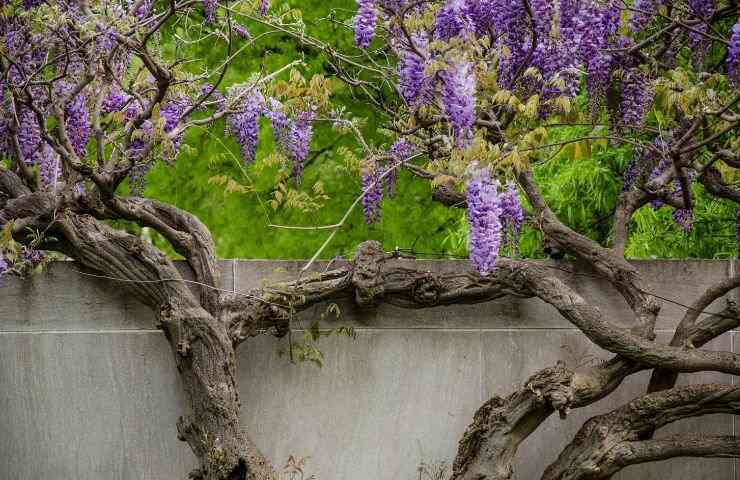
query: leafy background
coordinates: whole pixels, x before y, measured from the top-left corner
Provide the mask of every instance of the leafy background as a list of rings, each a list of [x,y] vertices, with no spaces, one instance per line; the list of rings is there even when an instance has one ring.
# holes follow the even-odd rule
[[[207,130],[192,129],[184,139],[187,145],[173,166],[159,164],[149,175],[145,195],[167,201],[195,213],[210,229],[216,241],[218,255],[223,258],[310,258],[329,234],[327,230],[291,230],[269,227],[268,223],[311,226],[336,223],[361,191],[358,175],[346,167],[341,146],[360,153],[353,137],[336,131],[325,124],[317,124],[301,189],[309,193],[320,180],[328,199],[320,210],[310,213],[280,207],[275,211],[269,204],[275,187],[276,171],[263,161],[275,147],[267,121],[263,121],[256,164],[246,167],[240,164],[237,144],[225,133],[223,120]],[[569,226],[607,245],[611,237],[611,211],[621,188],[621,175],[634,152],[632,146],[612,147],[602,142],[573,143],[535,170],[537,179],[555,211]],[[468,230],[464,210],[444,208],[430,199],[430,183],[412,178],[407,172],[401,172],[396,197],[383,201],[382,222],[373,226],[365,226],[361,208],[357,208],[322,256],[350,255],[358,243],[369,238],[381,241],[387,249],[412,249],[420,254],[466,256]],[[627,256],[641,258],[730,258],[736,255],[734,224],[735,207],[726,202],[710,199],[700,186],[694,186],[696,227],[686,235],[673,222],[670,208],[643,208],[635,214]],[[288,35],[270,35],[262,38],[239,55],[225,77],[224,85],[245,81],[255,70],[269,72],[301,57],[305,62],[304,77],[309,78],[314,74],[331,75],[324,56],[301,48]],[[334,19],[350,22],[356,7],[354,0],[332,1],[308,0],[283,2],[281,8],[294,7],[302,9],[307,32],[346,52],[353,52],[352,32]],[[332,95],[333,103],[345,106],[353,115],[365,118],[364,134],[370,144],[388,145],[391,140],[378,133],[379,117],[337,80]],[[193,57],[205,60],[210,66],[219,65],[226,52],[207,42],[190,47]],[[539,234],[525,228],[521,248],[522,256],[542,257]],[[588,134],[591,127],[567,127],[557,130],[560,140]],[[230,188],[223,182],[213,182],[217,176],[232,179],[239,188]],[[250,24],[253,36],[264,31]],[[174,48],[164,37],[163,48]],[[155,234],[153,240],[164,247]]]

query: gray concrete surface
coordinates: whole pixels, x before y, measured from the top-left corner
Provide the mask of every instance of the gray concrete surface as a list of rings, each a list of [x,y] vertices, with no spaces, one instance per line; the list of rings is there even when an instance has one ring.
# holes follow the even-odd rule
[[[374,312],[360,312],[349,303],[340,305],[343,317],[324,326],[351,325],[357,329],[357,338],[335,337],[320,341],[326,364],[320,369],[310,364],[293,365],[276,353],[288,340],[264,336],[248,342],[237,352],[244,424],[276,465],[282,465],[289,455],[308,456],[307,471],[321,480],[416,480],[420,463],[451,462],[458,440],[476,408],[493,394],[505,395],[539,369],[561,360],[575,366],[609,357],[540,301],[506,299],[483,305],[408,311],[385,305]],[[0,480],[184,479],[195,461],[187,446],[175,438],[175,421],[181,411],[182,395],[170,351],[147,309],[130,299],[115,282],[82,276],[73,263],[55,263],[41,276],[25,280],[5,279],[0,287]],[[652,283],[653,292],[666,300],[658,323],[660,340],[667,340],[683,308],[707,286],[731,274],[738,265],[721,261],[657,261],[636,263]],[[551,418],[522,447],[516,466],[516,480],[536,479],[587,417],[605,412],[644,391],[648,376],[632,376],[616,393],[596,405],[573,412],[566,420]],[[732,460],[684,459],[625,469],[618,480],[688,479],[740,480]],[[301,262],[223,261],[220,265],[223,287],[240,291],[295,275]],[[626,305],[610,286],[578,266],[552,263],[553,269],[618,323],[630,325]],[[734,416],[713,415],[669,426],[661,434],[685,431],[730,434],[736,429]],[[731,382],[735,380],[723,374],[682,375],[681,382]],[[706,348],[738,351],[735,331],[716,340]],[[429,261],[423,266],[436,272],[460,268],[465,263]],[[319,316],[325,307],[317,307],[299,316],[298,327]]]

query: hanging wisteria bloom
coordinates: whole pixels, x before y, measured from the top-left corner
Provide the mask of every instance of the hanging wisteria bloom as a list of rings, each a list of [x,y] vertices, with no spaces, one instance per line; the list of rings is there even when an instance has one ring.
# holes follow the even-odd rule
[[[19,126],[17,135],[24,162],[28,164],[32,164],[37,163],[38,155],[41,144],[41,130],[38,122],[32,111],[24,108],[19,115]]]
[[[435,22],[435,39],[446,41],[456,36],[475,31],[475,26],[469,15],[465,0],[448,0],[448,2],[441,8],[437,14]]]
[[[287,148],[286,141],[288,137],[288,129],[290,125],[289,119],[283,111],[283,106],[281,102],[273,97],[269,97],[265,115],[271,122],[274,139],[279,148],[284,150]]]
[[[233,29],[236,34],[240,37],[244,39],[252,39],[251,34],[246,26],[242,25],[238,23],[234,23],[233,25]]]
[[[398,167],[411,157],[416,147],[405,139],[399,139],[390,147],[388,153],[393,159],[389,164],[388,167],[391,171],[387,173],[385,179],[386,191],[389,197],[393,197],[394,193],[396,180],[398,176]]]
[[[512,181],[507,182],[507,189],[501,196],[501,213],[503,232],[504,243],[507,243],[511,247],[512,251],[517,251],[524,218],[524,213],[522,205],[520,201],[516,184]]]
[[[66,132],[77,156],[84,157],[90,133],[90,127],[89,112],[86,103],[86,98],[84,94],[78,94],[70,103],[67,107],[65,112],[66,118]]]
[[[476,84],[472,64],[468,62],[458,62],[451,65],[442,75],[443,85],[442,96],[445,112],[451,123],[457,146],[463,148],[469,146],[473,137],[473,125],[475,118],[475,107],[476,103],[475,92]]]
[[[740,86],[740,18],[738,22],[733,26],[728,49],[727,63],[728,67],[728,76],[731,84]]]
[[[382,186],[380,181],[379,168],[375,162],[368,162],[363,169],[362,178],[362,183],[363,193],[362,201],[364,216],[366,224],[373,224],[379,222],[381,214]]]
[[[498,182],[492,181],[488,169],[481,169],[473,172],[466,185],[467,193],[467,210],[470,227],[470,260],[480,275],[485,276],[492,272],[495,266],[502,240],[502,203],[498,190]]]
[[[46,187],[55,186],[61,173],[59,157],[47,143],[42,149],[41,159],[39,163],[39,175],[42,185]]]
[[[258,10],[258,14],[261,16],[265,16],[267,13],[270,7],[270,0],[259,0]]]
[[[631,31],[636,33],[644,30],[654,18],[656,11],[656,7],[655,0],[636,0],[632,7],[632,15],[630,19],[629,26]]]
[[[693,228],[694,219],[693,212],[688,209],[675,209],[672,216],[677,225],[686,233],[690,233]]]
[[[644,73],[637,69],[630,69],[624,75],[622,82],[622,86],[620,108],[622,119],[622,123],[633,128],[639,128],[644,124],[645,118],[651,106],[654,94],[654,89],[651,82]]]
[[[420,32],[416,32],[411,35],[411,39],[414,44],[415,49],[409,47],[404,49],[402,53],[401,61],[399,65],[399,83],[401,94],[410,106],[415,107],[428,101],[430,96],[429,81],[426,74],[427,58],[418,56],[420,52],[423,55],[427,55],[428,40],[426,35]]]
[[[640,173],[637,159],[638,159],[637,152],[630,160],[626,169],[623,175],[623,185],[621,191],[623,193],[631,189],[634,185]]]
[[[374,0],[357,0],[358,10],[355,20],[355,43],[357,47],[364,49],[368,48],[374,36],[377,20],[377,12]]]
[[[229,128],[234,135],[241,148],[241,155],[242,159],[245,163],[250,164],[254,161],[259,138],[259,119],[264,107],[264,98],[260,92],[257,91],[252,93],[242,107],[242,111],[230,114],[228,118],[228,124]]]
[[[118,84],[114,83],[111,87],[110,91],[103,100],[101,107],[101,112],[105,114],[121,110],[129,100],[130,96],[124,92]]]
[[[206,24],[211,24],[215,22],[216,16],[216,10],[218,5],[217,0],[203,0],[204,17]]]
[[[288,141],[288,151],[289,155],[293,161],[293,175],[297,183],[300,183],[301,176],[304,168],[305,160],[309,151],[313,131],[312,128],[313,112],[309,111],[305,111],[298,114],[292,124]]]

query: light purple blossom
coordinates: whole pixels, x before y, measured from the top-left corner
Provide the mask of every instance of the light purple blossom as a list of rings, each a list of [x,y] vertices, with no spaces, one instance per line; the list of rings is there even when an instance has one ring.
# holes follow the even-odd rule
[[[428,41],[426,35],[420,32],[416,32],[410,36],[414,44],[415,50],[411,48],[405,48],[401,54],[401,60],[399,66],[399,83],[401,94],[410,106],[414,107],[428,102],[430,96],[429,81],[425,71],[428,60],[424,57],[420,57],[417,51],[423,55],[427,55],[427,49]]]
[[[242,107],[242,111],[229,115],[228,120],[228,124],[229,128],[236,138],[241,147],[241,156],[243,161],[248,164],[254,162],[259,136],[259,126],[258,121],[264,107],[264,99],[261,93],[255,91],[248,99]]]
[[[297,183],[299,183],[303,172],[305,160],[309,151],[311,139],[313,134],[312,128],[313,112],[309,111],[305,111],[298,114],[292,123],[288,143],[288,152],[294,163],[293,170],[293,175]]]
[[[622,87],[620,105],[622,124],[639,128],[643,125],[646,116],[652,104],[654,90],[650,81],[643,72],[637,69],[631,69],[626,71],[622,80]]]
[[[288,131],[290,124],[290,122],[287,116],[283,111],[283,106],[280,101],[272,97],[268,98],[268,104],[265,115],[270,119],[273,132],[273,136],[278,147],[284,150],[287,148],[286,142],[288,137]]]
[[[89,140],[90,132],[90,127],[89,112],[86,103],[86,96],[80,92],[67,106],[65,111],[66,121],[66,133],[75,152],[78,157],[84,157],[86,152],[86,147]]]
[[[45,144],[44,145],[39,163],[39,175],[43,186],[48,187],[53,186],[58,182],[61,172],[59,157],[49,145]]]
[[[258,10],[258,14],[261,16],[265,16],[267,13],[270,7],[270,0],[260,0],[259,3]]]
[[[398,166],[402,164],[412,156],[416,147],[405,139],[399,139],[390,147],[388,153],[393,159],[387,167],[392,170],[386,175],[385,180],[386,192],[390,198],[394,195],[395,186],[398,175]]]
[[[672,216],[677,225],[686,233],[689,233],[693,228],[694,218],[692,210],[680,208],[682,209],[675,209]]]
[[[475,76],[470,62],[458,62],[451,65],[442,77],[443,83],[442,98],[445,112],[451,123],[457,146],[461,148],[467,147],[472,142],[476,100],[475,95]]]
[[[728,77],[732,85],[740,86],[740,19],[738,19],[737,23],[733,26],[728,49],[727,61],[728,71]]]
[[[470,260],[480,275],[485,276],[492,272],[495,267],[502,240],[502,226],[501,219],[503,211],[501,199],[498,190],[498,182],[492,181],[488,169],[482,169],[474,171],[467,183],[467,209],[470,226]]]
[[[358,10],[355,20],[355,43],[357,47],[364,49],[368,48],[374,36],[377,19],[377,12],[374,0],[357,0]]]
[[[500,196],[502,213],[501,214],[502,221],[504,242],[510,245],[513,251],[518,250],[519,241],[524,219],[524,213],[522,205],[520,201],[516,185],[513,181],[509,181],[507,185],[507,190]]]
[[[366,224],[373,224],[379,222],[381,214],[382,186],[381,184],[378,165],[373,162],[368,164],[364,169],[362,176],[362,186],[364,194],[362,200],[363,210]]]
[[[438,11],[435,22],[435,39],[446,41],[456,36],[475,31],[475,26],[468,13],[465,0],[450,0]]]
[[[206,24],[211,24],[215,22],[216,18],[216,10],[218,6],[218,0],[203,0],[203,13]]]

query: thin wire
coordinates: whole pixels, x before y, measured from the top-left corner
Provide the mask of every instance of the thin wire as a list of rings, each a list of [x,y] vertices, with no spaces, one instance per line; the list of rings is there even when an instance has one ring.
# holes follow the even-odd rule
[[[72,269],[73,271],[82,275],[91,277],[111,280],[124,283],[147,284],[171,282],[179,282],[196,285],[217,291],[246,297],[271,305],[281,307],[286,307],[284,305],[268,301],[258,296],[230,290],[223,289],[204,283],[192,280],[174,278],[170,278],[154,280],[133,280],[115,277],[106,275],[94,274]]]
[[[148,284],[152,283],[179,282],[196,285],[221,292],[239,295],[259,301],[273,306],[284,307],[284,305],[268,301],[258,296],[235,291],[222,289],[217,287],[193,280],[171,278],[167,279],[151,280],[132,280],[103,275],[88,273],[72,269],[77,273],[87,276],[111,280],[126,283]],[[693,312],[729,319],[736,319],[736,317],[723,314],[719,312],[713,312],[706,310],[700,310],[684,304],[680,302],[643,289],[638,288],[637,290],[644,294],[654,297]],[[581,272],[576,272],[565,268],[552,265],[545,265],[537,263],[531,260],[521,259],[522,263],[532,264],[564,272],[572,275],[609,280],[606,276],[599,274],[592,274]],[[425,255],[439,258],[459,260],[468,258],[469,257],[459,256],[445,252],[417,252],[411,249],[395,248],[393,252],[406,252],[416,255]]]

